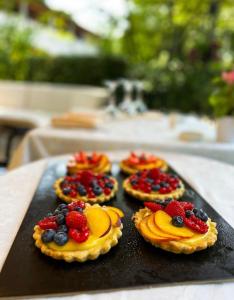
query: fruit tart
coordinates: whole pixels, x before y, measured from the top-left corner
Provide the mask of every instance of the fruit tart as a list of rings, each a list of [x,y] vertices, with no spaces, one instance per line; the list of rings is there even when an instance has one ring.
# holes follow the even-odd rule
[[[54,185],[55,192],[58,197],[62,200],[68,203],[79,200],[86,202],[95,203],[101,203],[109,200],[114,197],[116,193],[118,188],[118,184],[117,180],[113,177],[109,175],[102,173],[97,174],[91,171],[80,171],[73,175],[62,177],[57,180]]]
[[[173,253],[180,254],[178,253],[190,254],[196,251],[202,250],[214,245],[217,239],[217,234],[216,223],[212,221],[202,209],[195,208],[193,204],[189,202],[180,202],[176,200],[166,201],[166,202],[159,201],[159,203],[151,202],[145,202],[145,207],[134,214],[133,218],[136,228],[146,241],[150,243],[154,246]]]
[[[129,174],[133,174],[137,172],[138,171],[147,170],[155,168],[158,168],[164,171],[168,170],[168,166],[166,162],[162,159],[151,154],[147,154],[143,153],[139,155],[133,152],[131,152],[129,156],[125,159],[121,161],[120,166],[121,169],[124,173]]]
[[[161,169],[153,168],[155,169],[139,171],[128,178],[123,182],[123,187],[125,191],[136,199],[144,201],[149,200],[149,201],[164,200],[168,198],[174,198],[178,199],[183,195],[185,190],[184,185],[177,175],[166,173],[160,170]]]
[[[49,214],[44,218],[38,222],[34,229],[33,237],[35,241],[35,245],[40,249],[42,253],[58,260],[64,260],[68,262],[78,261],[79,262],[83,262],[87,260],[95,260],[99,255],[107,253],[113,246],[117,245],[119,239],[122,235],[122,230],[123,226],[121,220],[124,215],[120,209],[114,207],[102,206],[102,207],[97,204],[92,206],[82,201],[77,201],[69,204],[60,204],[54,212]]]
[[[105,173],[110,172],[111,168],[111,164],[108,157],[105,154],[99,153],[94,152],[90,155],[82,151],[75,153],[72,158],[68,161],[67,166],[67,173],[70,174],[74,174],[82,170],[91,170],[96,173]]]

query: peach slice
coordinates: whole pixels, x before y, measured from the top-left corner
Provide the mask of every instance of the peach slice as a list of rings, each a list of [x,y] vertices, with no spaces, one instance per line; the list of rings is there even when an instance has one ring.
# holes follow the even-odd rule
[[[112,225],[117,227],[120,226],[121,223],[119,215],[113,210],[109,208],[107,208],[106,211],[109,216],[111,220],[111,223]]]
[[[161,231],[157,225],[155,223],[154,218],[155,218],[154,214],[153,214],[149,216],[147,223],[147,225],[152,232],[153,233],[159,236],[170,239],[171,240],[180,240],[181,238],[181,237],[165,233],[166,232]]]
[[[145,217],[140,223],[140,230],[142,235],[148,239],[153,242],[164,242],[170,240],[167,238],[156,235],[152,232],[150,230],[147,225],[148,220],[149,216]]]
[[[109,216],[105,210],[100,207],[94,207],[89,207],[85,210],[85,214],[87,218],[89,228],[92,234],[98,238],[103,236],[108,233],[111,228],[111,220]]]
[[[123,211],[116,207],[110,206],[108,206],[108,209],[110,209],[114,211],[118,214],[121,219],[122,217],[123,219],[124,215]]]
[[[159,229],[168,234],[169,234],[183,238],[189,238],[193,236],[194,234],[194,232],[188,228],[184,227],[177,227],[173,225],[172,225],[171,221],[172,219],[170,215],[161,210],[160,210],[155,213],[154,218],[155,223],[159,228]]]

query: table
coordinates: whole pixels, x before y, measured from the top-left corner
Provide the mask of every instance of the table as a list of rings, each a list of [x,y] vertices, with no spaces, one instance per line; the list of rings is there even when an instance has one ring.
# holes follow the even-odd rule
[[[234,227],[234,217],[233,219],[234,203],[233,199],[234,191],[234,166],[227,165],[213,160],[192,156],[161,152],[163,153],[158,153],[167,160],[213,207]],[[0,208],[0,270],[2,266],[16,234],[20,224],[26,212],[43,171],[49,161],[60,159],[68,159],[68,156],[60,156],[50,159],[45,159],[32,163],[9,172],[8,174],[0,177],[0,199],[1,203]],[[229,283],[194,285],[175,286],[165,287],[124,290],[101,293],[96,293],[77,295],[59,298],[60,299],[76,299],[81,300],[114,299],[155,299],[159,300],[168,299],[197,299],[210,299],[214,300],[219,299],[233,299],[234,283]],[[126,155],[126,151],[107,152],[112,160],[118,160]]]
[[[91,151],[96,150],[102,151],[109,150],[134,150],[139,149],[165,151],[189,154],[193,154],[215,159],[229,163],[234,165],[234,144],[219,144],[215,142],[216,134],[214,123],[204,119],[199,119],[195,116],[171,115],[168,116],[161,113],[149,113],[146,115],[135,117],[130,117],[118,120],[108,120],[95,130],[83,129],[57,129],[50,127],[36,129],[27,134],[23,141],[15,153],[10,164],[11,169],[32,161],[50,156],[64,154],[81,150],[87,150]],[[178,139],[178,135],[186,130],[191,130],[199,132],[203,134],[203,140],[199,142],[183,142]]]

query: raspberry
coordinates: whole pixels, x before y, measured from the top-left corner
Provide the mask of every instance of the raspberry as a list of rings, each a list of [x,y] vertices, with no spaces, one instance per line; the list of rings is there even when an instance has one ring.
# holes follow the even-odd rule
[[[38,222],[38,226],[42,229],[44,230],[49,229],[57,229],[58,226],[56,222],[56,216],[51,216],[46,218],[45,218]]]
[[[155,212],[159,210],[163,210],[163,206],[159,204],[151,202],[144,202],[144,206],[148,208],[153,212]]]
[[[72,211],[68,213],[66,217],[66,224],[69,228],[80,229],[80,231],[83,227],[87,226],[87,220],[85,216],[81,213],[77,211]]]
[[[207,232],[208,230],[208,225],[204,222],[199,219],[193,215],[189,218],[185,218],[184,222],[186,226],[199,233],[203,234]]]
[[[71,190],[70,194],[69,195],[70,197],[75,198],[76,198],[77,194],[78,193],[74,190]]]
[[[183,207],[184,211],[189,210],[193,210],[194,206],[195,205],[190,202],[187,202],[183,201],[179,203],[181,204],[180,205]]]
[[[185,214],[184,210],[179,201],[173,200],[166,206],[165,211],[165,212],[171,216],[171,217],[176,216],[180,216],[184,219],[185,218]]]
[[[153,179],[159,178],[158,177],[160,173],[160,170],[156,168],[153,168],[155,169],[151,169],[148,173],[148,176]]]
[[[94,174],[90,171],[82,171],[81,173],[80,171],[81,177],[80,181],[84,186],[88,187],[94,178]]]
[[[159,193],[162,194],[166,194],[170,192],[169,190],[170,189],[166,187],[162,187],[159,189]]]
[[[69,212],[70,211],[72,211],[77,209],[78,208],[84,209],[85,207],[85,203],[82,201],[75,201],[77,202],[73,202],[68,205]]]
[[[104,191],[105,195],[110,195],[111,193],[111,189],[107,188],[105,188]]]
[[[81,231],[76,230],[78,229],[70,228],[68,234],[70,238],[74,240],[78,243],[81,243],[87,240],[89,236],[89,230],[86,226],[85,229]]]

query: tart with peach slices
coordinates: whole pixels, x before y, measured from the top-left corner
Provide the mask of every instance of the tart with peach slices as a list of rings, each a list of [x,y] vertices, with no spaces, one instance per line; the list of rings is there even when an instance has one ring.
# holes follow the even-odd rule
[[[132,175],[123,182],[123,187],[125,191],[133,197],[139,200],[146,201],[151,201],[164,200],[169,198],[173,198],[178,199],[184,194],[185,190],[184,185],[177,175],[172,174],[163,172],[159,169],[155,168],[155,169],[140,171]]]
[[[74,154],[67,164],[67,173],[70,174],[74,174],[78,172],[79,171],[86,170],[90,170],[96,173],[106,173],[110,172],[111,168],[111,164],[109,159],[105,154],[93,152],[93,153],[89,155],[85,152],[81,151]]]
[[[131,152],[129,156],[125,159],[121,161],[120,166],[121,169],[124,173],[129,174],[133,174],[137,172],[138,171],[147,170],[155,168],[159,168],[163,171],[167,171],[168,167],[166,161],[156,156],[151,154],[147,154],[143,153],[138,155],[136,153],[132,152]]]
[[[101,203],[109,200],[114,197],[116,193],[118,188],[118,184],[117,180],[113,177],[109,175],[102,173],[95,173],[91,171],[80,171],[75,174],[70,176],[62,177],[57,180],[54,185],[55,192],[58,197],[62,200],[68,203],[79,200],[86,202],[95,203]]]
[[[77,201],[69,204],[60,204],[56,210],[43,219],[38,222],[34,229],[33,237],[35,241],[35,245],[40,249],[42,253],[55,259],[70,262],[76,261],[81,262],[97,259],[99,255],[107,253],[113,246],[117,245],[119,239],[122,235],[122,230],[123,226],[121,220],[124,215],[120,209],[113,207],[104,206],[102,207],[97,204],[92,206],[81,201]]]
[[[173,253],[179,254],[181,253],[186,254],[190,254],[197,251],[203,250],[214,245],[217,239],[217,234],[216,223],[212,221],[202,209],[194,208],[193,204],[189,202],[181,202],[174,200],[166,203],[160,202],[161,204],[150,202],[145,202],[145,207],[134,214],[133,218],[136,228],[145,240],[154,246]]]

